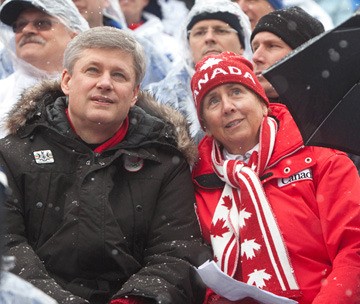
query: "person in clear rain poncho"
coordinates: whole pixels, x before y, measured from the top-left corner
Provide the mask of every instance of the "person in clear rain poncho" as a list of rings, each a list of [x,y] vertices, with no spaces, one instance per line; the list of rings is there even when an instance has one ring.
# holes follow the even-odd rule
[[[161,103],[167,104],[178,110],[187,118],[190,128],[191,135],[197,143],[204,134],[201,129],[197,116],[191,92],[190,84],[190,80],[194,72],[194,66],[202,57],[211,53],[220,53],[224,51],[232,51],[242,55],[250,60],[252,54],[250,44],[250,23],[248,18],[243,12],[238,5],[227,0],[198,0],[189,12],[188,16],[182,27],[182,39],[184,54],[182,61],[172,68],[164,80],[150,85],[145,88],[155,95],[156,99]],[[193,29],[198,30],[195,36]],[[210,26],[212,30],[208,31]]]
[[[60,0],[56,1],[50,0],[7,0],[1,5],[0,10],[1,32],[4,46],[7,50],[14,68],[14,72],[4,79],[0,80],[0,117],[1,122],[8,111],[20,96],[23,90],[33,85],[41,79],[52,78],[56,78],[60,76],[63,53],[68,42],[77,34],[89,28],[88,24],[79,12],[71,0]],[[7,132],[1,126],[0,131],[0,137],[3,137]],[[12,32],[8,31],[12,26]]]
[[[155,15],[144,10],[150,0],[137,0],[135,1],[119,0],[120,6],[125,17],[127,27],[135,33],[137,37],[144,38],[150,41],[160,53],[167,57],[172,62],[177,62],[181,56],[181,50],[178,43],[178,40],[169,34],[166,33],[164,26],[160,18]]]
[[[90,27],[101,26],[105,25],[122,29],[127,28],[125,18],[120,8],[119,1],[117,0],[73,0],[74,3],[79,10],[82,15],[87,21]]]
[[[125,30],[131,31],[144,48],[146,55],[147,67],[144,78],[141,84],[142,88],[154,82],[157,82],[165,78],[172,65],[170,60],[151,40],[146,37],[143,37],[136,32],[130,30],[127,26],[124,15],[122,11],[118,0],[73,0],[73,1],[83,16],[88,22],[90,27],[101,26],[109,26]]]

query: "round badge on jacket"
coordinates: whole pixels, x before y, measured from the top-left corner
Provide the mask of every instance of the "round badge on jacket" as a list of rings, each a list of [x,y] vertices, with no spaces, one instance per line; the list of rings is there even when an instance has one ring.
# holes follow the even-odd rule
[[[136,172],[142,169],[144,162],[142,158],[134,156],[125,156],[124,159],[124,167],[127,171],[132,172]]]

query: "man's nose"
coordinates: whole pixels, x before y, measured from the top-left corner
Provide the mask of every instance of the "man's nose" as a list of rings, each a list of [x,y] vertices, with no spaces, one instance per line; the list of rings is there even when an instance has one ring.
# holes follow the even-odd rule
[[[111,76],[109,73],[105,72],[99,77],[97,85],[98,89],[99,88],[108,90],[113,88],[113,86]]]

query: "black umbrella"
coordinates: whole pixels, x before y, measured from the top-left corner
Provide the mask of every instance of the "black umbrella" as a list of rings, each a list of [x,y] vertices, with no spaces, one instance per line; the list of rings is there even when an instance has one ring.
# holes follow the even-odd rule
[[[318,36],[303,45],[263,73],[264,77],[271,83],[279,94],[280,99],[289,109],[301,132],[305,145],[312,145],[329,147],[360,155],[360,37],[360,15],[356,14],[349,19],[335,28]]]

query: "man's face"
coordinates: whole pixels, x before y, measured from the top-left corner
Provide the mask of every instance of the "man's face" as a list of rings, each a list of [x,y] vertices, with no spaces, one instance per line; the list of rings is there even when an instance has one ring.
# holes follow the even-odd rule
[[[73,0],[74,3],[83,17],[87,20],[91,28],[92,27],[99,26],[103,25],[103,11],[107,4],[107,0]]]
[[[16,55],[23,60],[42,70],[50,72],[61,71],[62,67],[62,60],[64,51],[69,41],[76,35],[72,32],[56,18],[49,15],[36,9],[27,9],[20,14],[13,26],[18,29],[15,35]],[[44,28],[39,25],[49,25]]]
[[[68,96],[69,102],[68,108],[70,117],[75,129],[83,131],[87,128],[92,129],[95,127],[103,130],[108,133],[113,134],[117,131],[128,114],[130,108],[135,104],[139,88],[135,84],[135,73],[132,55],[119,50],[107,49],[88,49],[83,51],[81,57],[75,64],[72,73],[66,70],[63,71],[61,87],[64,93]]]
[[[246,15],[248,16],[250,21],[252,30],[253,30],[256,24],[261,17],[273,11],[274,11],[274,9],[267,0],[237,0],[232,2],[237,2]]]
[[[222,21],[213,19],[203,20],[196,23],[192,28],[189,34],[189,43],[194,62],[195,64],[201,60],[204,57],[210,54],[219,54],[225,51],[230,51],[235,53],[241,55],[243,54],[244,50],[240,43],[239,37],[236,31],[232,28],[226,23]]]
[[[292,51],[292,48],[288,45],[280,38],[274,34],[270,32],[260,32],[255,35],[252,41],[254,71],[258,78],[268,97],[269,98],[277,98],[278,94],[272,86],[262,75],[262,71],[268,68],[280,60],[285,56]]]

